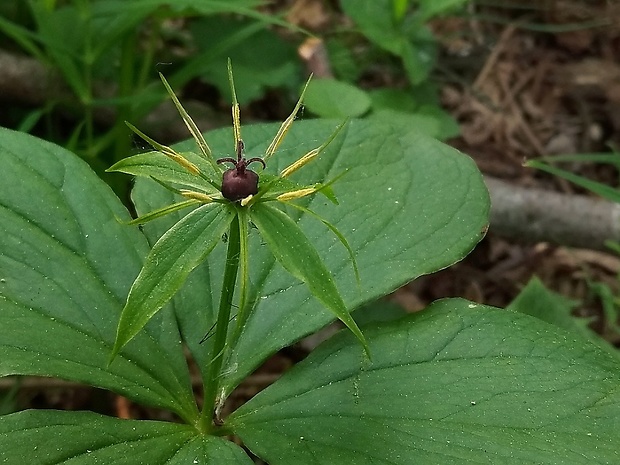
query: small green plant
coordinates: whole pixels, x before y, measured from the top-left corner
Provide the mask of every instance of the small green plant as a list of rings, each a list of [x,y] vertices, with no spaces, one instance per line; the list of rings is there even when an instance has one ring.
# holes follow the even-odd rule
[[[427,25],[432,18],[459,10],[466,2],[462,0],[429,1],[391,0],[341,0],[340,4],[343,11],[355,24],[352,31],[341,31],[327,41],[328,49],[334,56],[333,65],[337,79],[323,79],[314,81],[309,87],[306,102],[309,111],[322,117],[360,117],[364,115],[381,118],[391,118],[419,128],[424,128],[424,132],[440,139],[444,139],[458,135],[459,129],[453,118],[442,110],[436,89],[431,82],[430,76],[437,63],[437,42]],[[383,71],[393,75],[400,88],[381,88],[365,91],[352,84],[361,72],[355,61],[367,61],[365,69],[376,65],[377,61],[381,62]],[[360,35],[370,43],[362,48],[366,57],[354,56],[352,49],[360,49],[358,40],[354,38],[356,46],[351,44],[351,36]],[[391,57],[397,57],[400,65],[394,66]],[[401,76],[407,78],[404,84]]]
[[[462,154],[414,130],[404,131],[390,120],[306,121],[292,125],[298,106],[281,126],[270,124],[244,127],[243,144],[233,85],[233,131],[219,129],[203,137],[170,91],[195,140],[168,148],[143,135],[156,151],[127,158],[112,168],[140,176],[131,195],[139,216],[134,221],[113,193],[81,160],[58,146],[7,129],[0,133],[0,374],[53,376],[100,386],[140,403],[176,412],[180,422],[124,420],[88,412],[26,410],[0,417],[0,461],[4,463],[253,463],[244,450],[226,437],[239,436],[245,447],[270,464],[549,463],[614,463],[617,459],[619,362],[592,344],[530,316],[455,299],[438,300],[422,312],[389,322],[367,321],[361,332],[348,314],[419,276],[448,266],[466,255],[485,234],[489,205],[488,194],[475,164]],[[231,414],[222,416],[222,405],[235,387],[269,356],[338,318],[349,327],[319,346],[308,358]],[[199,366],[205,390],[202,404],[194,399],[184,347]],[[226,194],[229,172],[243,179]],[[259,180],[248,174],[250,160]],[[226,170],[218,160],[235,166]],[[125,223],[145,223],[142,229]],[[229,317],[235,301],[236,318]],[[193,209],[182,217],[182,207]]]
[[[602,338],[588,326],[593,318],[576,317],[572,313],[579,304],[579,302],[556,293],[546,288],[544,284],[537,277],[533,277],[508,307],[508,309],[525,313],[562,328],[579,334],[583,337],[589,339],[600,347],[616,356],[618,355],[617,349]],[[606,297],[613,301],[613,297],[609,295],[605,296],[605,290],[600,290],[602,300]],[[590,283],[594,290],[598,285],[602,286],[602,283]],[[614,305],[613,303],[604,301],[602,305]],[[605,288],[609,292],[609,287]]]
[[[561,168],[556,164],[563,162],[584,163],[597,163],[610,164],[620,169],[620,160],[618,151],[611,153],[593,153],[558,155],[546,157],[538,160],[531,160],[525,163],[525,166],[532,167],[567,180],[603,198],[616,203],[620,203],[620,192],[617,187],[612,187],[597,181],[592,180],[568,170]],[[620,334],[620,297],[614,294],[613,290],[606,284],[592,279],[587,279],[587,284],[593,295],[597,296],[601,301],[606,328],[616,334]],[[620,245],[613,241],[607,241],[606,245],[616,253],[620,253]]]
[[[130,142],[124,120],[139,121],[165,98],[151,72],[158,63],[170,63],[171,82],[181,85],[196,77],[206,77],[219,86],[221,77],[213,71],[225,62],[227,53],[237,57],[245,64],[242,77],[253,73],[253,86],[244,90],[242,101],[260,96],[266,85],[279,85],[295,72],[294,50],[266,28],[271,24],[290,27],[284,20],[256,11],[258,0],[183,0],[172,2],[161,0],[128,1],[110,0],[34,0],[26,2],[6,0],[7,17],[0,16],[0,36],[7,47],[20,49],[50,69],[49,84],[59,91],[50,92],[46,104],[28,113],[15,124],[27,132],[39,124],[39,132],[84,157],[94,167],[101,170],[118,160],[118,155],[130,151]],[[236,50],[251,49],[249,54],[262,59],[263,68]],[[73,124],[65,117],[58,121],[58,108],[75,116]],[[171,50],[182,48],[188,57],[179,58]],[[188,24],[185,30],[176,29],[181,19]]]

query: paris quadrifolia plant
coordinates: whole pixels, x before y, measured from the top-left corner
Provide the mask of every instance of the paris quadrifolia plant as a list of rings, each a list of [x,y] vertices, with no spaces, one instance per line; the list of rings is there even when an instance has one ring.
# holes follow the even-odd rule
[[[13,384],[19,376],[55,377],[104,389],[139,404],[164,410],[173,421],[123,419],[88,411],[28,409],[0,416],[0,464],[193,464],[252,465],[249,451],[270,465],[451,464],[455,463],[620,464],[617,442],[620,431],[620,362],[581,337],[532,317],[534,307],[551,308],[550,300],[531,293],[511,312],[456,298],[444,298],[415,313],[395,312],[380,299],[420,276],[449,266],[465,257],[482,238],[488,225],[489,196],[480,172],[469,157],[394,118],[294,121],[304,94],[283,124],[245,125],[243,139],[231,70],[233,129],[214,130],[203,137],[162,76],[162,80],[194,139],[168,148],[129,125],[155,149],[123,159],[109,169],[138,176],[132,190],[135,220],[107,185],[81,159],[61,147],[23,133],[0,128],[0,375]],[[313,349],[306,358],[238,407],[254,371],[274,354],[338,319],[347,326]]]
[[[153,147],[155,151],[122,160],[108,170],[154,178],[164,187],[185,199],[134,219],[130,224],[143,224],[179,210],[193,208],[190,212],[164,234],[153,247],[131,289],[120,318],[111,360],[177,292],[191,271],[205,260],[224,235],[227,239],[227,258],[222,272],[223,282],[215,328],[205,328],[206,338],[213,336],[214,340],[204,401],[205,414],[209,408],[217,415],[224,400],[224,392],[219,393],[218,384],[224,370],[235,370],[225,366],[229,354],[234,348],[252,310],[252,301],[248,298],[252,257],[248,239],[250,227],[254,225],[277,261],[292,275],[307,285],[311,294],[342,321],[359,340],[366,354],[370,356],[365,338],[350,314],[330,272],[310,240],[281,206],[286,205],[310,215],[323,223],[337,238],[347,251],[359,285],[359,275],[354,254],[345,237],[334,225],[311,210],[294,201],[320,193],[337,204],[330,186],[338,178],[309,185],[299,185],[290,180],[290,175],[314,160],[339,134],[346,122],[339,124],[321,145],[309,151],[275,175],[264,171],[289,131],[302,104],[304,93],[311,78],[306,83],[292,112],[281,125],[262,157],[245,158],[245,144],[241,136],[240,114],[233,78],[232,66],[229,60],[228,73],[232,96],[233,150],[236,156],[215,159],[207,142],[161,73],[162,81],[195,141],[199,151],[198,156],[176,152],[173,148],[160,144],[129,123],[130,129]],[[170,251],[177,243],[183,247],[182,237],[189,234],[200,234],[202,238],[195,250],[183,251],[179,257]],[[165,156],[178,167],[163,177],[159,161]],[[168,276],[171,258],[182,262],[173,275]],[[253,164],[258,167],[259,173],[249,168]],[[233,165],[228,169],[219,168],[225,164]]]

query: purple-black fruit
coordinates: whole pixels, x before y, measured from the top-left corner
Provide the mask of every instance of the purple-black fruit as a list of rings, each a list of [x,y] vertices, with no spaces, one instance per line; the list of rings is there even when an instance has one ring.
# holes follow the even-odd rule
[[[233,163],[235,167],[227,170],[223,173],[221,190],[223,197],[229,200],[234,201],[240,200],[258,192],[258,186],[259,178],[258,174],[251,170],[247,169],[248,165],[254,162],[260,162],[265,169],[265,164],[262,159],[257,157],[247,160],[241,155],[244,147],[243,141],[239,140],[237,147],[237,160],[229,157],[218,159],[216,163],[221,163],[228,162]]]

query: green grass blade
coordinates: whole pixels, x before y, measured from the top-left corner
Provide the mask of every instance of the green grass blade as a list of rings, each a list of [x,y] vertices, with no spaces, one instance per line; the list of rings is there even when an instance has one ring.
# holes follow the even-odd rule
[[[526,162],[525,166],[536,168],[567,180],[609,200],[616,203],[620,203],[620,191],[616,189],[598,182],[594,181],[588,179],[573,173],[547,164],[536,160]]]

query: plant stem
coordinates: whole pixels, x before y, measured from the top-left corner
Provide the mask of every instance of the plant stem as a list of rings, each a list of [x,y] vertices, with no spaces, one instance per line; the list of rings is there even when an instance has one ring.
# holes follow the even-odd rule
[[[241,272],[240,283],[239,302],[235,328],[229,341],[230,347],[234,348],[249,316],[248,310],[249,276],[249,259],[248,242],[249,238],[248,223],[249,221],[246,209],[240,209],[238,218],[239,220],[240,242],[240,268]]]
[[[117,104],[117,116],[116,121],[111,131],[115,134],[114,141],[113,163],[124,157],[130,152],[131,143],[127,135],[127,128],[123,122],[133,120],[131,103],[126,100],[133,92],[133,84],[135,80],[134,71],[134,58],[135,54],[134,45],[136,41],[136,33],[132,34],[128,34],[123,40],[121,50],[120,68],[118,80],[118,95],[122,103]]]
[[[205,386],[203,407],[200,417],[200,430],[209,431],[213,429],[212,420],[215,412],[222,368],[225,352],[233,298],[239,266],[240,244],[239,218],[237,214],[230,225],[228,237],[228,247],[219,307],[216,325],[212,354]]]

